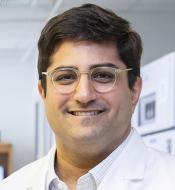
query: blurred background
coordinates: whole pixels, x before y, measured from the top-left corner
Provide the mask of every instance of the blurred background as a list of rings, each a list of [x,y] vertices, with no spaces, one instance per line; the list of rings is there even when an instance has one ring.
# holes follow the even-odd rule
[[[143,90],[139,104],[133,117],[133,124],[138,130],[147,144],[161,150],[174,154],[175,150],[175,113],[175,87],[175,52],[175,0],[92,0],[75,0],[0,0],[0,178],[6,177],[10,173],[46,154],[54,142],[53,135],[48,126],[40,99],[37,90],[37,82],[38,78],[36,66],[37,64],[37,43],[41,30],[49,18],[70,8],[76,6],[86,3],[94,3],[112,10],[121,16],[129,20],[136,31],[142,36],[144,51],[142,59],[142,74],[144,82]]]

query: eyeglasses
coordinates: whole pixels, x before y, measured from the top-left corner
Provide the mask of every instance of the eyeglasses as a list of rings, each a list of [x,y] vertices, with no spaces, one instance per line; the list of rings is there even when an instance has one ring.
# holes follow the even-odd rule
[[[67,94],[71,93],[75,90],[78,85],[80,78],[82,74],[87,74],[91,84],[96,91],[102,93],[108,92],[112,90],[115,85],[119,73],[128,71],[132,70],[131,68],[125,69],[121,69],[113,67],[105,66],[101,66],[90,69],[89,72],[81,72],[78,70],[74,68],[58,68],[52,71],[46,72],[42,72],[42,75],[45,75],[50,77],[53,85],[56,90],[60,93],[63,94]]]

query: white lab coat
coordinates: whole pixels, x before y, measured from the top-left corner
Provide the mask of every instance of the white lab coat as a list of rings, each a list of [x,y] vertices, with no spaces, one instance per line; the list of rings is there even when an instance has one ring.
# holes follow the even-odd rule
[[[140,137],[135,130],[134,133],[128,143],[120,155],[116,159],[109,169],[108,173],[106,175],[103,179],[97,190],[175,190],[175,157],[171,156],[167,154],[161,153],[145,146],[142,141],[141,137]],[[0,190],[46,190],[45,187],[46,180],[48,167],[48,163],[50,162],[51,155],[55,149],[52,149],[47,156],[26,166],[20,170],[16,172],[1,182],[0,186]]]

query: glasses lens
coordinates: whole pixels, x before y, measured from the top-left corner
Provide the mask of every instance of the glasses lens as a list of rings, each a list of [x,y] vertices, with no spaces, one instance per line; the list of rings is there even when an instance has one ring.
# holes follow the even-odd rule
[[[91,73],[91,80],[94,87],[97,91],[102,92],[106,92],[112,89],[115,83],[116,79],[116,77],[115,68],[107,67],[100,67],[93,69]]]
[[[75,71],[71,69],[65,69],[61,70],[62,69],[58,70],[57,70],[53,73],[52,78],[53,84],[56,89],[62,93],[69,93],[73,91],[75,87],[78,80],[78,76],[76,72],[77,71]]]

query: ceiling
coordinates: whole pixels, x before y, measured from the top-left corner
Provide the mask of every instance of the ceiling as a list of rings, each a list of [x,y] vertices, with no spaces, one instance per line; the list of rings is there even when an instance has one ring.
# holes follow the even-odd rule
[[[91,0],[87,1],[83,0],[79,0],[75,1],[71,0],[0,0],[0,49],[0,64],[8,62],[13,63],[24,62],[30,56],[32,51],[37,43],[38,36],[46,20],[57,13],[57,12],[61,12],[71,7],[80,5],[87,2],[91,3],[95,3],[104,7],[109,8],[115,11],[120,12],[124,12],[131,13],[136,12],[141,14],[144,12],[175,12],[175,0],[112,0]]]

